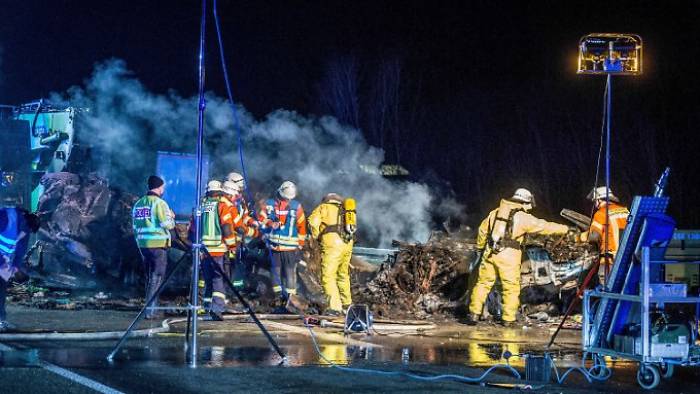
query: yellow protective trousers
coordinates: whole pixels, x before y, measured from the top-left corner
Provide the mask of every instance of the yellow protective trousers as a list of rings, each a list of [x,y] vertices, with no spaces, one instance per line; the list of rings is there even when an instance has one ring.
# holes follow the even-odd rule
[[[481,315],[484,304],[497,278],[501,280],[503,292],[502,296],[503,302],[503,310],[502,321],[515,321],[519,305],[521,269],[521,257],[522,253],[519,249],[507,248],[497,254],[489,256],[482,261],[479,268],[477,281],[472,291],[469,308],[471,314]]]
[[[352,254],[353,241],[346,243],[336,234],[324,234],[321,244],[321,282],[328,306],[331,310],[341,311],[343,306],[349,306],[352,302],[349,267]]]

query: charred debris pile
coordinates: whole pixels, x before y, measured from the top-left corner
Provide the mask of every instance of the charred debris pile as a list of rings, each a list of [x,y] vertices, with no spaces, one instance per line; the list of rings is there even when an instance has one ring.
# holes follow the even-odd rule
[[[374,276],[366,283],[356,283],[353,288],[355,302],[367,303],[378,317],[397,318],[446,318],[465,313],[468,300],[468,286],[473,283],[476,270],[470,272],[476,257],[476,247],[474,239],[465,234],[450,234],[434,234],[430,241],[424,244],[394,243],[400,250],[388,261],[382,264]],[[594,261],[596,254],[589,246],[558,237],[530,237],[525,243],[521,273],[521,292],[522,312],[526,316],[539,312],[539,318],[559,314],[575,291],[581,272],[587,270]],[[498,297],[489,297],[488,312],[496,315],[498,308]]]

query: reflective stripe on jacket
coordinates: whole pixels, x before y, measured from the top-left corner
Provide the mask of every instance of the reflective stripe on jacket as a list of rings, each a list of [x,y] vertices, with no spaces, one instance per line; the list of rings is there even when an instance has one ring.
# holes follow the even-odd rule
[[[222,235],[221,222],[219,212],[219,205],[222,197],[205,197],[201,204],[202,213],[201,222],[202,228],[201,233],[202,239],[202,243],[212,255],[223,254],[227,250],[226,246],[223,242]]]
[[[630,213],[627,208],[612,202],[608,209],[609,218],[610,234],[608,234],[608,248],[607,252],[615,254],[617,252],[620,240],[621,232],[626,228],[628,217]],[[597,233],[600,239],[599,250],[601,254],[606,253],[605,248],[605,234],[606,212],[605,203],[603,202],[594,215],[592,223],[589,231]]]
[[[156,248],[169,247],[171,243],[170,230],[175,227],[174,219],[171,215],[167,203],[155,194],[150,193],[136,201],[132,211],[132,224],[138,247],[141,248]]]
[[[239,195],[234,199],[233,203],[235,204],[238,214],[234,219],[234,223],[240,242],[244,242],[246,237],[257,237],[259,234],[258,230],[253,226],[256,222],[254,218],[250,216],[250,212],[246,203],[243,197]]]
[[[218,207],[219,207],[219,214],[221,223],[223,244],[224,243],[226,250],[235,250],[239,240],[236,233],[236,221],[238,220],[239,214],[235,204],[225,197],[222,197]]]
[[[278,251],[286,251],[295,250],[304,245],[306,237],[306,220],[302,206],[298,201],[293,200],[267,199],[264,209],[260,213],[260,220],[263,230],[269,233],[269,239],[272,249]],[[279,228],[275,229],[271,227],[273,223],[279,223]]]
[[[219,203],[219,212],[222,234],[222,239],[226,249],[233,252],[243,240],[243,235],[255,236],[257,233],[256,229],[248,227],[247,223],[249,223],[248,217],[245,212],[239,209],[237,204],[224,196]]]
[[[7,223],[0,233],[0,252],[2,255],[11,256],[16,252],[17,240],[19,236],[19,223],[18,212],[16,208],[5,208],[4,210],[7,215]]]

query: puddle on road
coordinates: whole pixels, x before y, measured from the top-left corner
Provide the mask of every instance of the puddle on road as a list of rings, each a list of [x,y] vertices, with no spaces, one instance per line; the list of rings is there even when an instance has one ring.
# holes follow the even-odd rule
[[[523,367],[525,359],[516,355],[527,353],[542,354],[543,347],[512,343],[443,343],[426,341],[417,336],[400,341],[400,345],[382,343],[383,347],[326,343],[319,343],[320,357],[307,337],[291,335],[281,339],[279,344],[287,356],[288,366],[328,365],[328,361],[341,365],[360,363],[383,364],[408,363],[442,365],[458,365],[483,367],[506,362],[502,355],[507,351],[514,355],[510,360],[511,365]],[[186,363],[186,353],[182,338],[166,338],[142,342],[146,346],[139,347],[129,344],[118,354],[113,364],[107,362],[104,357],[111,351],[111,347],[98,347],[86,348],[74,346],[42,348],[35,351],[38,356],[45,360],[65,367],[86,368],[117,367],[128,364],[153,364],[182,365]],[[275,366],[280,364],[281,359],[266,342],[241,337],[228,339],[225,345],[219,345],[219,341],[200,341],[199,357],[200,365],[208,367],[263,366]],[[552,352],[556,360],[573,363],[580,359],[582,353],[575,348]]]

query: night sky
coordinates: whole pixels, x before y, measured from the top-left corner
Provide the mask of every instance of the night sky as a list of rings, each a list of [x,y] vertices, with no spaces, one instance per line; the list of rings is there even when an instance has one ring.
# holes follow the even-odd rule
[[[258,118],[280,107],[306,114],[323,115],[316,96],[328,60],[351,55],[365,69],[388,57],[400,59],[404,76],[424,115],[411,127],[406,127],[386,160],[403,164],[417,180],[443,179],[472,212],[481,213],[495,204],[499,196],[523,184],[542,196],[542,214],[550,217],[564,206],[586,212],[585,195],[593,183],[605,78],[575,75],[578,38],[590,32],[631,32],[644,38],[644,76],[615,78],[613,101],[613,187],[627,201],[632,194],[646,193],[666,165],[672,166],[672,213],[683,227],[700,225],[697,161],[700,103],[698,96],[700,2],[669,1],[601,2],[544,1],[527,2],[461,1],[450,2],[380,1],[220,1],[220,10],[235,97]],[[160,93],[173,89],[185,97],[196,94],[196,56],[198,44],[200,1],[0,1],[0,104],[19,104],[80,83],[89,76],[95,63],[112,57],[124,59],[130,69],[150,89]],[[207,89],[223,96],[225,92],[213,34],[208,34]],[[534,157],[536,162],[520,176],[515,170]]]

